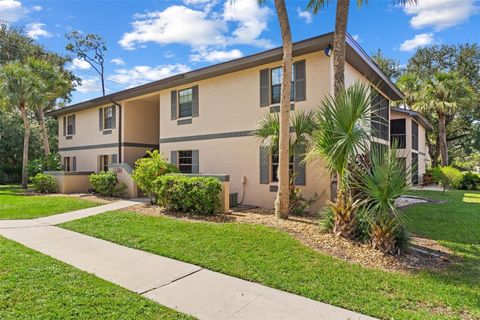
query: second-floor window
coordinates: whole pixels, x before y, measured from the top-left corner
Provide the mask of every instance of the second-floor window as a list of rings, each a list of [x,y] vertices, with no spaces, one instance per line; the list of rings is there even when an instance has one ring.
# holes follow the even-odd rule
[[[67,117],[67,122],[66,120],[67,125],[66,132],[67,135],[74,135],[75,133],[75,116],[73,115],[71,115]]]
[[[372,136],[378,138],[385,140],[388,140],[389,134],[389,100],[386,98],[372,87],[373,94],[371,110],[371,118]]]
[[[178,116],[179,118],[192,117],[193,105],[192,100],[193,102],[193,92],[192,88],[187,88],[189,89],[180,90],[178,93],[179,102],[178,107]]]
[[[282,78],[283,72],[281,67],[276,67],[278,68],[271,69],[271,103],[274,104],[280,103],[281,95],[281,88]],[[294,82],[295,76],[294,72],[295,68],[293,66],[292,68],[292,72],[291,89],[290,100],[293,101],[294,99]]]
[[[104,129],[112,129],[113,127],[113,106],[108,107],[104,108]]]
[[[390,131],[390,139],[392,148],[405,149],[406,147],[406,123],[405,119],[392,119],[390,123],[391,124]]]

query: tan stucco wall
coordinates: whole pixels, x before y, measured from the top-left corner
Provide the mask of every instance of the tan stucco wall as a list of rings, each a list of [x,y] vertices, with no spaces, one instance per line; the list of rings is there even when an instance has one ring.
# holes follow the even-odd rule
[[[412,164],[412,152],[418,153],[418,164],[419,184],[423,184],[423,175],[426,171],[426,168],[429,166],[430,158],[428,154],[428,147],[426,141],[426,129],[421,124],[417,122],[419,130],[418,131],[418,151],[412,149],[412,121],[416,122],[414,118],[404,113],[398,112],[391,110],[391,119],[406,119],[406,149],[398,149],[397,152],[398,156],[406,159],[407,168],[411,168]],[[407,181],[411,182],[411,175],[407,176]]]
[[[277,183],[265,184],[259,184],[259,150],[261,143],[256,137],[240,137],[238,138],[233,138],[213,140],[208,140],[161,144],[161,151],[165,156],[170,157],[170,151],[175,150],[199,150],[199,173],[204,174],[226,174],[230,175],[230,192],[234,193],[238,193],[238,201],[241,201],[243,192],[242,181],[242,177],[246,177],[244,204],[252,204],[264,207],[273,207],[273,203],[276,193],[270,191],[270,187]],[[316,192],[319,197],[318,202],[312,209],[318,209],[329,197],[329,175],[320,161],[315,163],[307,164],[306,173],[306,186],[301,188],[307,196],[313,196]]]
[[[130,142],[150,144],[158,144],[159,136],[159,107],[158,94],[155,102],[148,100],[133,100],[122,103],[123,109],[123,125],[124,129],[122,133],[122,141],[126,142]]]
[[[65,136],[63,136],[63,116],[58,117],[59,131],[59,139],[58,144],[59,148],[85,146],[96,144],[114,143],[118,142],[118,124],[115,129],[112,129],[112,134],[105,135],[99,129],[99,107],[79,111],[74,113],[76,116],[76,133],[73,135],[71,140],[67,140]],[[100,106],[103,107],[110,106],[109,105]],[[117,123],[118,121],[118,113],[117,115]],[[70,114],[64,115],[69,116]]]
[[[60,193],[68,194],[69,193],[86,193],[91,187],[89,180],[89,174],[87,173],[80,175],[69,175],[68,173],[64,173],[59,171],[60,172],[45,172],[48,174],[52,175],[55,179],[57,183],[58,191]]]

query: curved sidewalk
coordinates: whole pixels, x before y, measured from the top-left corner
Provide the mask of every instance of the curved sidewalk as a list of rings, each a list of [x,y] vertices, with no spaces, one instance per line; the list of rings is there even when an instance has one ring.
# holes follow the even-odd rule
[[[119,201],[110,204],[32,220],[18,220],[0,221],[0,235],[101,278],[116,284],[166,306],[202,319],[243,319],[247,320],[264,319],[311,319],[319,320],[374,319],[354,312],[268,287],[201,268],[201,267],[130,248],[54,226],[57,224],[131,206],[139,203],[134,201]]]

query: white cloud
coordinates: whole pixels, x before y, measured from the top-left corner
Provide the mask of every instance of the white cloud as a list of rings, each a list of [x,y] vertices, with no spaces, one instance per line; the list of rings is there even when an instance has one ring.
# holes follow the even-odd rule
[[[26,32],[28,36],[34,39],[38,39],[40,37],[53,37],[51,36],[53,35],[43,28],[46,26],[44,23],[28,23],[26,27]]]
[[[268,7],[264,6],[259,6],[257,0],[239,0],[235,1],[227,0],[224,5],[223,19],[227,22],[233,22],[238,25],[229,38],[229,44],[244,44],[255,45],[263,47],[272,47],[271,41],[267,39],[259,38],[263,31],[267,30],[267,25],[268,19],[272,13]]]
[[[197,50],[209,47],[223,48],[228,45],[239,44],[257,45],[263,47],[272,47],[271,42],[267,39],[260,38],[262,32],[266,30],[271,11],[267,6],[260,7],[256,0],[239,0],[235,1],[225,0],[222,11],[210,12],[210,8],[201,7],[202,0],[184,0],[185,5],[173,5],[162,11],[156,11],[135,15],[132,24],[133,30],[124,34],[119,43],[123,48],[131,50],[145,43],[152,42],[162,45],[173,44],[180,44],[187,45]],[[185,6],[190,5],[194,7]]]
[[[40,11],[44,8],[42,6],[38,5],[34,6],[32,8],[33,11]]]
[[[132,87],[164,78],[177,74],[186,72],[190,70],[190,68],[183,64],[173,64],[169,65],[159,65],[155,67],[145,66],[136,66],[130,69],[119,69],[115,70],[115,74],[108,77],[108,80],[112,81],[118,84],[127,86],[128,87]]]
[[[12,0],[0,0],[0,20],[1,20],[12,23],[19,21],[20,19],[24,17],[28,10],[24,7],[20,1]]]
[[[241,51],[237,49],[235,49],[228,51],[224,51],[218,50],[208,51],[202,50],[197,53],[190,55],[190,59],[193,61],[198,62],[202,61],[211,62],[220,62],[228,60],[230,60],[242,57],[243,55]]]
[[[168,50],[164,53],[164,57],[168,59],[171,58],[175,57],[175,53],[169,50]]]
[[[400,50],[403,51],[411,51],[419,47],[421,47],[429,45],[433,43],[433,34],[431,33],[424,33],[422,34],[418,34],[412,39],[407,40],[403,42],[400,46]]]
[[[184,6],[173,5],[162,11],[157,11],[135,16],[136,20],[132,23],[133,31],[124,34],[119,43],[122,47],[129,50],[134,49],[136,44],[150,42],[154,42],[162,45],[169,44],[184,44],[196,47],[215,44],[220,46],[225,40],[222,34],[226,27],[221,20],[209,19],[205,12],[188,8]]]
[[[468,20],[471,15],[478,13],[479,9],[480,8],[475,5],[474,0],[421,0],[416,4],[412,4],[408,5],[404,8],[404,12],[409,15],[413,15],[410,21],[411,26],[416,29],[431,27],[438,31],[454,26]]]
[[[308,11],[304,11],[299,7],[297,7],[297,11],[299,18],[301,18],[305,20],[305,23],[309,24],[312,23],[313,19],[313,17],[312,13]]]
[[[123,59],[119,58],[115,58],[110,61],[110,62],[117,65],[125,65],[125,61]]]
[[[86,93],[101,92],[101,85],[99,79],[96,77],[92,77],[88,78],[82,78],[82,82],[81,85],[76,88],[76,90],[82,93]]]
[[[91,65],[86,61],[82,59],[76,58],[75,57],[72,61],[72,69],[76,69],[87,70],[91,68]]]

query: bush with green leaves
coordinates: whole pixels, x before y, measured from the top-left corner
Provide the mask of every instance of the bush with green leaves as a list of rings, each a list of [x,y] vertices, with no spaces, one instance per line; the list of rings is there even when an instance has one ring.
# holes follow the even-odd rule
[[[463,174],[457,169],[449,166],[442,167],[438,166],[431,169],[431,174],[434,182],[442,186],[444,194],[447,187],[451,187],[457,189],[458,189],[463,178]]]
[[[459,189],[466,190],[480,190],[480,175],[472,172],[465,172],[459,185]]]
[[[215,213],[220,208],[220,201],[219,196],[222,190],[221,182],[216,178],[212,177],[192,177],[176,174],[170,174],[158,177],[155,181],[155,192],[158,204],[164,206],[170,210],[191,214],[197,214],[210,215]]]
[[[34,176],[32,183],[33,181],[33,186],[35,191],[41,193],[56,193],[58,189],[57,187],[56,180],[53,176],[42,173],[39,173]]]
[[[132,174],[132,177],[136,183],[139,189],[149,196],[152,203],[155,195],[155,180],[159,177],[165,174],[170,173],[177,173],[178,171],[177,167],[168,163],[165,157],[160,154],[157,149],[153,151],[147,151],[148,156],[137,160],[135,163],[135,168]]]
[[[35,177],[38,173],[42,173],[45,171],[57,171],[62,170],[61,158],[58,153],[53,153],[46,157],[44,156],[33,160],[29,162],[28,171],[30,177]]]
[[[112,171],[108,171],[106,172],[102,171],[98,173],[94,173],[89,176],[89,180],[92,186],[96,192],[104,196],[119,197],[124,197],[126,193],[127,188],[125,184],[119,182],[116,173]]]

